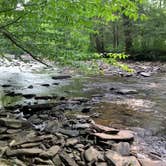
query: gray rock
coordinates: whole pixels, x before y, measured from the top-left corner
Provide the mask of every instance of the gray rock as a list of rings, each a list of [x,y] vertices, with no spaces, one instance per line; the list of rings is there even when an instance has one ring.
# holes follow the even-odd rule
[[[71,138],[67,139],[67,140],[65,145],[68,146],[72,146],[77,144],[78,143],[78,139],[74,138]]]
[[[124,156],[122,156],[118,153],[114,151],[110,150],[106,152],[105,156],[108,163],[108,165],[117,166],[122,166],[127,165],[127,166],[131,165],[136,166],[141,166],[138,161],[134,156],[128,156],[130,157]]]
[[[151,75],[151,73],[147,72],[141,72],[140,75],[144,77],[150,77]]]
[[[127,142],[121,142],[117,144],[116,147],[116,151],[119,153],[123,156],[129,156],[130,154],[130,144]]]
[[[91,146],[91,147],[86,150],[85,150],[84,154],[86,161],[91,162],[93,160],[97,160],[99,155],[100,155],[100,152]]]
[[[30,127],[30,123],[28,123],[28,122],[23,120],[19,120],[7,118],[0,118],[0,125],[3,126],[16,129],[24,127]]]
[[[59,156],[60,155],[56,155],[52,160],[54,162],[55,166],[61,166],[62,162]]]
[[[119,94],[126,95],[133,94],[137,94],[138,93],[137,90],[133,89],[121,89],[117,90],[118,95]]]
[[[41,152],[42,154],[43,150],[38,148],[26,148],[28,149],[25,148],[23,149],[19,149],[13,150],[9,149],[11,150],[8,149],[6,152],[6,155],[10,157],[15,156],[25,155],[26,156],[38,156]]]
[[[40,158],[35,158],[34,161],[35,164],[46,165],[50,166],[54,166],[54,163],[50,160],[44,160]]]
[[[48,150],[41,153],[40,156],[40,157],[47,158],[52,158],[57,154],[60,149],[60,147],[55,145],[56,146],[53,146],[49,149]]]
[[[66,153],[64,152],[60,154],[60,158],[64,164],[64,165],[69,166],[78,166],[77,163]]]
[[[68,79],[72,77],[69,75],[60,75],[58,76],[52,76],[52,79],[56,80],[59,79]]]

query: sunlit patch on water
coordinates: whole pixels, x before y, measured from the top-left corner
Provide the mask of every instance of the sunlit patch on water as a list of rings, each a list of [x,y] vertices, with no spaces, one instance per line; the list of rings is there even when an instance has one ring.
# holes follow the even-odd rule
[[[117,104],[123,104],[127,105],[128,108],[133,110],[138,111],[148,112],[155,111],[152,109],[155,105],[155,102],[149,101],[150,100],[140,99],[123,99],[125,100],[119,100],[114,102]]]

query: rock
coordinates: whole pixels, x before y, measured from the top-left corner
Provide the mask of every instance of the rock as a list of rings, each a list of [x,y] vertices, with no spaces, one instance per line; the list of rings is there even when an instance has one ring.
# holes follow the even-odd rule
[[[64,165],[69,166],[78,166],[76,163],[67,153],[64,152],[60,154],[60,158],[64,164]]]
[[[110,150],[108,151],[107,151],[105,156],[107,160],[108,164],[108,165],[117,166],[131,166],[129,165],[134,166],[141,166],[136,158],[133,156],[126,157],[125,155],[125,157],[120,155],[120,154],[114,151]]]
[[[116,92],[119,94],[126,95],[133,94],[137,94],[138,93],[137,90],[133,89],[121,89]]]
[[[91,108],[92,107],[84,107],[81,111],[82,113],[86,113],[90,112]]]
[[[91,147],[86,150],[85,149],[84,156],[86,160],[86,161],[91,162],[93,160],[97,160],[99,155],[100,155],[100,152],[96,150],[96,149],[91,146]]]
[[[30,89],[33,89],[33,85],[30,85],[26,88]]]
[[[133,141],[134,137],[134,136],[131,131],[127,130],[121,130],[120,132],[115,135],[108,134],[102,133],[93,133],[93,135],[101,139],[105,140],[109,140],[122,141]]]
[[[75,137],[79,136],[79,131],[75,130],[59,129],[59,132],[63,134],[67,135],[71,137]]]
[[[38,156],[41,152],[42,154],[43,150],[38,148],[26,148],[22,149],[10,150],[9,149],[6,151],[6,155],[10,157],[15,156],[25,155],[26,156]]]
[[[71,138],[67,139],[67,140],[65,145],[68,146],[72,146],[77,144],[78,143],[78,139],[74,138]]]
[[[23,120],[19,120],[8,118],[0,118],[0,125],[3,126],[15,129],[17,129],[25,127],[30,127],[30,123],[28,123],[28,122]]]
[[[43,153],[40,154],[40,157],[47,158],[52,158],[57,154],[60,149],[60,147],[55,145],[56,146],[53,146],[49,149],[48,150],[43,152]]]
[[[93,124],[90,126],[99,132],[103,132],[109,134],[116,134],[120,131],[114,128],[109,127],[97,124]]]
[[[97,161],[96,166],[108,166],[106,162],[98,162]]]
[[[0,159],[0,166],[12,166],[12,163],[9,161],[4,159]]]
[[[30,99],[36,96],[35,94],[22,94],[23,97],[29,99]]]
[[[38,142],[35,142],[33,143],[27,143],[20,145],[22,149],[23,148],[30,148],[38,146],[42,143]]]
[[[144,77],[150,77],[151,75],[151,73],[147,72],[141,72],[140,75]]]
[[[57,155],[52,159],[55,165],[56,166],[61,166],[62,164],[62,162],[59,156],[60,155]]]
[[[6,132],[7,128],[6,127],[2,127],[1,125],[0,130],[0,134],[2,134]]]
[[[6,132],[6,133],[11,134],[17,133],[22,131],[20,130],[22,129],[8,129]]]
[[[88,123],[83,123],[85,124],[78,123],[78,124],[71,126],[75,129],[83,129],[90,128],[90,124]]]
[[[58,76],[52,76],[52,79],[56,80],[59,79],[68,79],[72,77],[69,75],[60,75]]]
[[[35,99],[38,100],[43,100],[56,99],[58,97],[56,96],[36,96]]]
[[[91,116],[85,115],[76,115],[76,119],[84,119],[88,120],[90,117]]]
[[[7,88],[13,86],[8,84],[4,84],[0,86],[4,87],[2,88]]]
[[[35,158],[34,161],[35,164],[46,165],[50,166],[54,166],[54,163],[50,160],[44,160],[40,158]]]
[[[144,159],[139,159],[139,161],[141,164],[141,166],[166,166],[166,162],[158,160],[153,160],[146,158]]]
[[[130,154],[130,144],[127,142],[121,142],[117,144],[115,148],[117,152],[123,156],[129,156]]]
[[[49,84],[41,84],[41,86],[49,87],[51,85]]]
[[[14,160],[13,158],[14,165],[19,166],[26,166],[26,164],[22,161],[16,158]]]

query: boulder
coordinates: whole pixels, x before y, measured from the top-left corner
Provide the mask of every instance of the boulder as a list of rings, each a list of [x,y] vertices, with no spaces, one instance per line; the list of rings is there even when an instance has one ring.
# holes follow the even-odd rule
[[[129,165],[134,166],[141,166],[136,158],[133,156],[126,157],[125,155],[125,157],[120,155],[120,154],[114,151],[110,150],[108,151],[107,151],[105,156],[107,161],[109,165],[116,166],[123,166],[127,165],[125,166],[131,166]]]

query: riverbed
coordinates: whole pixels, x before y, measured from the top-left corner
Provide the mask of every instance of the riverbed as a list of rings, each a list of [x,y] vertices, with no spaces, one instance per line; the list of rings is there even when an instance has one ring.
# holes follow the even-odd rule
[[[70,113],[77,113],[84,107],[88,108],[87,111],[82,112],[82,114],[91,115],[97,123],[119,128],[129,128],[136,132],[138,136],[137,139],[141,146],[140,151],[156,154],[161,158],[166,159],[166,90],[166,72],[151,72],[151,75],[147,76],[136,75],[130,76],[128,75],[124,76],[114,75],[108,72],[104,75],[98,75],[98,74],[91,76],[76,74],[78,73],[71,74],[72,78],[66,79],[52,79],[53,76],[62,75],[61,70],[55,67],[50,69],[43,66],[35,62],[27,63],[20,62],[18,59],[11,62],[7,61],[0,66],[0,108],[3,109],[8,106],[19,104],[24,105],[32,105],[37,102],[38,103],[53,102],[57,99],[52,99],[44,100],[46,99],[36,100],[33,95],[37,96],[53,96],[69,98],[80,97],[88,98],[88,102],[84,105],[73,107],[70,111]],[[24,94],[24,97],[21,95],[8,95],[12,92],[19,94]],[[31,97],[25,97],[27,93],[32,95]]]

